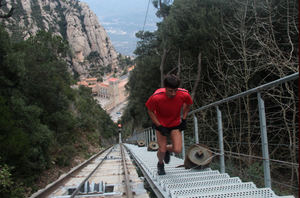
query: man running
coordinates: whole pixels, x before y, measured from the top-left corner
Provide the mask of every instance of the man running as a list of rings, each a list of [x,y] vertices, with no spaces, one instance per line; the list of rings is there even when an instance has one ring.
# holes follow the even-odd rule
[[[165,175],[164,162],[169,164],[170,158],[170,152],[179,153],[182,151],[182,140],[181,131],[186,129],[186,118],[188,114],[190,107],[193,103],[192,99],[190,95],[186,89],[178,88],[180,84],[180,81],[178,77],[174,75],[167,75],[164,80],[164,88],[157,89],[154,93],[148,100],[146,103],[146,106],[148,110],[148,113],[153,123],[153,125],[156,130],[157,141],[159,146],[157,154],[158,160],[157,168],[158,172],[158,175]],[[167,145],[167,137],[170,136],[172,144]],[[181,108],[182,110],[182,118],[181,115]]]

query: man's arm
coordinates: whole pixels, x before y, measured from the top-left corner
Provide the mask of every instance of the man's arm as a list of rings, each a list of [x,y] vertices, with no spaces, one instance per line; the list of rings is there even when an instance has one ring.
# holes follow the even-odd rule
[[[179,126],[179,128],[181,131],[186,129],[186,120],[188,113],[190,109],[190,106],[192,105],[184,103],[182,109],[182,115],[181,122]]]
[[[183,104],[182,119],[186,120],[186,118],[190,109],[190,107],[191,105],[184,103],[186,104]]]
[[[162,126],[158,120],[156,116],[152,111],[148,109],[148,113],[152,121],[156,127],[155,129],[159,131],[161,134],[161,135],[166,136],[169,132],[169,130],[165,127]]]
[[[152,113],[152,111],[148,109],[148,113],[152,121],[156,126],[160,126],[161,125],[156,116],[154,113],[153,111]]]

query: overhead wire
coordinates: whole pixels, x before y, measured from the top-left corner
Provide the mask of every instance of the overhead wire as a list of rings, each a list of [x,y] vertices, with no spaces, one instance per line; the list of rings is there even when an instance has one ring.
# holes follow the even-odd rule
[[[149,9],[150,1],[151,0],[148,0],[148,3],[146,12],[144,22],[142,31],[144,32],[144,30],[146,22]]]

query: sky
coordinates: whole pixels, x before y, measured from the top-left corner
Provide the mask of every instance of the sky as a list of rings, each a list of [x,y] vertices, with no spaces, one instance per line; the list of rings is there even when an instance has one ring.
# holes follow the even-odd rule
[[[135,33],[143,29],[144,25],[144,31],[155,31],[157,28],[156,23],[162,20],[155,16],[156,10],[150,0],[145,27],[144,24],[147,8],[149,0],[79,0],[88,4],[90,8],[97,16],[101,25],[104,27],[108,35],[109,36],[116,51],[124,55],[133,55],[138,40],[135,36]]]

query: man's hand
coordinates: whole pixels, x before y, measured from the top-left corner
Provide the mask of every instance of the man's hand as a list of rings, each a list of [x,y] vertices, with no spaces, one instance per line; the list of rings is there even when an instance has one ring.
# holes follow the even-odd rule
[[[164,136],[165,136],[169,133],[169,129],[166,129],[168,128],[161,126],[163,125],[159,125],[158,127],[155,128]]]
[[[179,128],[181,131],[186,129],[186,119],[182,119],[180,124],[179,127]]]

